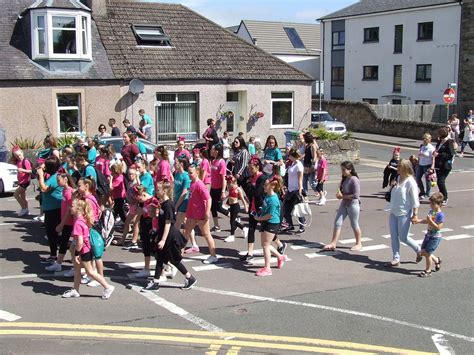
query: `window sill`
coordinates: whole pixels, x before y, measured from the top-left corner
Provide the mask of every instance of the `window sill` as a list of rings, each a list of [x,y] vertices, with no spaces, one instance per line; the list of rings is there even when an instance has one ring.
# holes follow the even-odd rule
[[[273,124],[269,127],[272,129],[278,129],[293,128],[293,125],[292,124],[284,125],[273,125]]]
[[[422,80],[418,79],[414,82],[417,83],[431,83],[431,79],[427,80]]]
[[[403,52],[401,51],[394,51],[393,54],[403,54]]]
[[[362,81],[378,81],[378,78],[372,79],[374,78],[362,78]]]
[[[365,40],[364,39],[363,44],[370,43],[379,43],[379,40]]]
[[[425,39],[421,38],[419,38],[418,37],[417,42],[426,42],[433,41],[433,38],[429,38]]]
[[[401,90],[393,90],[392,93],[400,94],[401,92]]]

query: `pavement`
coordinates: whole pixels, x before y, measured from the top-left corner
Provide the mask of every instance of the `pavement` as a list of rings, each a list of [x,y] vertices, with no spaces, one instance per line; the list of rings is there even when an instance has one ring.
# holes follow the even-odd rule
[[[448,177],[449,205],[443,209],[447,217],[443,240],[437,253],[443,260],[442,270],[423,280],[416,275],[424,269],[424,261],[416,265],[414,251],[402,245],[402,263],[399,268],[387,269],[383,264],[392,258],[388,233],[386,205],[381,190],[381,167],[390,159],[391,143],[361,142],[361,162],[356,166],[361,175],[362,197],[361,225],[364,249],[358,252],[351,251],[353,234],[346,220],[338,248],[335,253],[321,253],[320,248],[329,241],[338,201],[334,198],[340,174],[337,166],[331,166],[331,177],[327,185],[328,201],[325,207],[312,205],[313,223],[303,235],[281,235],[281,239],[288,243],[287,254],[290,259],[281,270],[274,265],[272,277],[259,278],[254,275],[264,259],[258,254],[254,265],[244,265],[237,259],[246,249],[246,241],[239,236],[233,244],[222,241],[228,234],[228,222],[222,217],[223,231],[214,235],[220,260],[217,265],[205,265],[201,262],[207,252],[204,241],[198,238],[203,254],[187,255],[184,263],[198,280],[197,286],[189,291],[180,290],[184,278],[179,275],[165,283],[158,292],[139,292],[146,280],[136,278],[135,274],[143,265],[143,254],[124,250],[120,247],[109,247],[104,256],[105,276],[117,289],[108,301],[100,300],[101,287],[93,288],[82,285],[79,299],[62,299],[61,294],[72,286],[72,280],[60,273],[47,273],[39,260],[49,254],[44,230],[32,217],[18,218],[15,214],[17,205],[12,196],[0,197],[0,340],[3,354],[113,353],[118,354],[157,352],[165,354],[336,353],[474,354],[473,260],[474,222],[472,217],[474,191],[472,158],[457,159],[454,172]],[[414,225],[411,230],[414,239],[421,242],[425,225]],[[31,190],[29,196],[33,214],[38,214],[38,209]],[[428,205],[423,201],[420,214],[428,213]],[[67,261],[64,269],[69,269],[72,265]]]

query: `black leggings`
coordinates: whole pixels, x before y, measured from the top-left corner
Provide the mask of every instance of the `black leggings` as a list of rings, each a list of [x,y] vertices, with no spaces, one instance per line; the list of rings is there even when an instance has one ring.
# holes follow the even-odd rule
[[[151,237],[150,233],[152,229],[152,219],[149,217],[141,217],[140,224],[140,238],[142,243],[142,247],[143,253],[145,257],[150,257],[151,255],[152,250],[151,241]]]
[[[72,235],[73,227],[72,225],[64,225],[61,235],[59,237],[59,254],[66,254],[66,253],[68,249],[68,243],[71,236]]]
[[[61,208],[57,209],[44,211],[45,221],[44,220],[45,225],[46,233],[48,239],[50,250],[50,256],[57,257],[58,245],[59,237],[57,231],[56,233],[56,228],[59,224],[61,220]]]
[[[210,193],[210,195],[212,199],[211,212],[213,217],[217,217],[218,215],[217,214],[218,212],[225,215],[226,216],[228,216],[229,212],[222,207],[221,193],[222,189],[215,189],[211,188]]]
[[[255,232],[257,228],[258,224],[258,221],[256,221],[253,215],[249,214],[249,222],[248,239],[248,243],[255,243]]]
[[[231,204],[229,209],[230,213],[230,222],[231,230],[230,234],[233,236],[237,228],[243,229],[243,225],[239,222],[235,221],[237,220],[240,209],[240,207],[239,203],[234,203],[236,204]]]
[[[126,217],[124,209],[125,201],[125,199],[123,198],[117,198],[115,199],[114,200],[114,204],[113,208],[114,214],[115,216],[119,216],[123,223],[124,222],[125,222]]]
[[[448,194],[446,186],[446,179],[450,173],[451,169],[441,169],[437,170],[437,182],[439,190],[439,192],[443,194],[445,200],[449,199],[448,198]]]

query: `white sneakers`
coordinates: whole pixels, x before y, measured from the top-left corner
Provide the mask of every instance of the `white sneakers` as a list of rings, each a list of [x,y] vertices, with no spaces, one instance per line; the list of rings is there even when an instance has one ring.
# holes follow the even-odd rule
[[[110,286],[109,288],[105,289],[104,289],[102,297],[102,299],[107,300],[109,299],[113,292],[114,292],[115,288],[114,286]]]
[[[218,262],[218,260],[217,256],[212,256],[212,255],[207,258],[208,259],[203,260],[203,263],[206,264],[214,264]]]
[[[142,270],[135,274],[135,277],[140,278],[147,278],[151,276],[150,271],[146,269],[142,269]]]
[[[55,262],[50,265],[46,267],[45,266],[45,270],[53,272],[57,272],[62,271],[62,265]]]
[[[317,204],[320,206],[324,206],[326,202],[326,197],[322,197]]]
[[[24,208],[26,209],[22,209],[17,213],[19,217],[25,216],[29,215],[29,211],[28,208]]]
[[[100,285],[100,283],[98,281],[94,280],[93,280],[88,283],[87,284],[88,287],[96,287]]]
[[[74,289],[70,289],[70,290],[65,291],[62,296],[62,298],[79,298],[80,296],[79,292],[78,291]]]
[[[224,242],[231,243],[229,242],[233,242],[235,241],[235,237],[234,235],[230,235],[224,239]]]
[[[44,215],[39,215],[41,216],[37,216],[33,218],[34,221],[44,223]]]

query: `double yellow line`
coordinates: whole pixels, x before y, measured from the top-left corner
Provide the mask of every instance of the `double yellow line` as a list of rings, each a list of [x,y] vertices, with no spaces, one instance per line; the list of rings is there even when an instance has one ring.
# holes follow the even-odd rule
[[[297,337],[274,336],[270,335],[238,333],[234,332],[212,332],[178,329],[120,326],[77,324],[19,322],[0,323],[0,336],[13,336],[17,335],[38,336],[82,338],[97,338],[120,341],[127,340],[166,342],[207,346],[218,351],[222,346],[230,347],[234,355],[242,348],[265,349],[269,350],[311,352],[333,354],[377,354],[381,353],[394,354],[408,354],[419,355],[432,353],[421,352],[412,350],[356,343]]]

